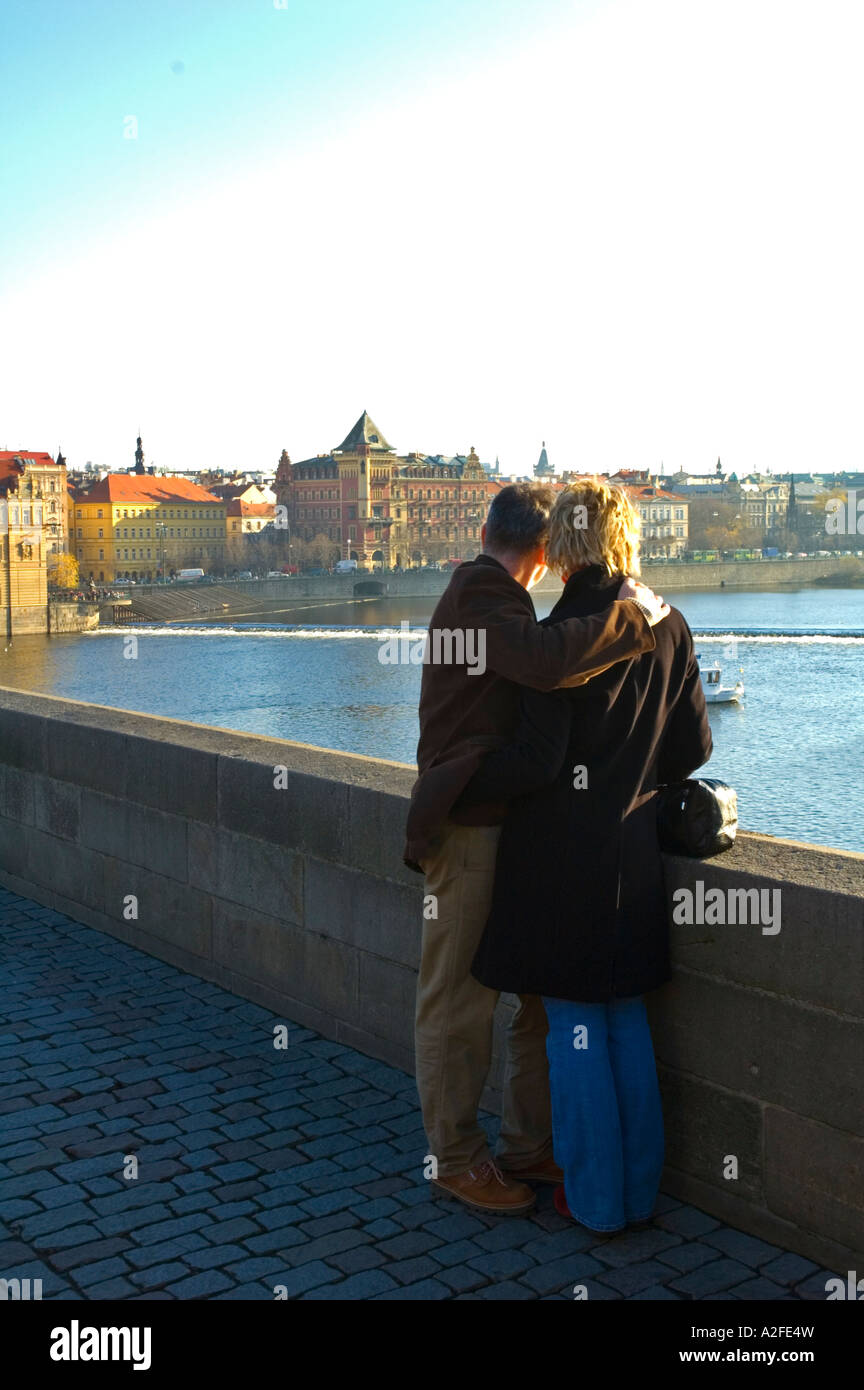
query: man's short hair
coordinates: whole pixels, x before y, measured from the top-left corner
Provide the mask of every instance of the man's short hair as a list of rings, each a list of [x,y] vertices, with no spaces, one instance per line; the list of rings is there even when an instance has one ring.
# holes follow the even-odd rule
[[[554,491],[544,484],[518,483],[503,488],[493,500],[486,521],[485,547],[487,551],[504,554],[525,555],[547,544],[549,526],[549,516],[554,499]]]

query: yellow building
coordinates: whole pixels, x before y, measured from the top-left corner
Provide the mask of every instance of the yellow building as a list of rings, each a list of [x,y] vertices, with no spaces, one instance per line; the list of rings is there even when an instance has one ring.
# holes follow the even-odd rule
[[[86,491],[80,490],[70,498],[70,550],[78,559],[81,584],[89,581],[110,583],[119,579],[152,580],[184,568],[199,567],[206,572],[224,567],[226,527],[226,503],[187,479],[134,472],[107,475]]]

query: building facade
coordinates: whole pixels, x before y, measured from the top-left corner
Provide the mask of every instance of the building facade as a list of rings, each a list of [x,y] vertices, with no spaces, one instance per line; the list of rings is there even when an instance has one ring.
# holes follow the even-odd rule
[[[149,581],[188,567],[201,567],[206,571],[223,568],[225,557],[226,503],[187,479],[143,473],[110,473],[84,491],[77,491],[70,498],[70,526],[73,552],[79,561],[80,582],[110,583],[119,579]]]
[[[679,557],[689,546],[688,505],[686,499],[655,484],[646,483],[633,486],[625,486],[625,490],[640,516],[641,528],[641,541],[640,548],[643,558],[654,556],[665,558]]]
[[[0,621],[4,640],[8,641],[17,633],[45,632],[47,609],[47,558],[43,511],[45,504],[43,499],[3,492],[0,479]]]
[[[56,461],[47,451],[17,451],[0,451],[0,489],[3,493],[42,500],[43,543],[49,564],[51,556],[69,551],[66,497],[66,464],[59,450]]]
[[[326,454],[294,463],[283,450],[274,485],[279,505],[285,507],[290,533],[306,542],[323,535],[332,543],[334,558],[354,559],[360,564],[403,568],[432,561],[472,558],[481,548],[480,532],[489,504],[501,485],[481,463],[472,446],[469,454],[449,457],[414,452],[399,456],[365,410],[341,444]]]
[[[772,476],[752,475],[742,479],[739,485],[741,510],[748,526],[759,533],[765,539],[786,530],[790,483]]]

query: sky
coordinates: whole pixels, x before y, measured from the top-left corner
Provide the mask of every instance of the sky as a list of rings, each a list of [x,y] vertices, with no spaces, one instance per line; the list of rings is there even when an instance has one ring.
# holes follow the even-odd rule
[[[370,0],[5,0],[0,26],[0,192],[0,448],[62,449],[71,467],[129,468],[140,429],[147,462],[161,468],[273,469],[284,447],[295,460],[331,450],[366,408],[399,452],[477,453],[513,474],[531,469],[544,442],[557,470],[676,469],[784,472],[862,467],[862,384],[864,370],[863,6],[855,0]]]

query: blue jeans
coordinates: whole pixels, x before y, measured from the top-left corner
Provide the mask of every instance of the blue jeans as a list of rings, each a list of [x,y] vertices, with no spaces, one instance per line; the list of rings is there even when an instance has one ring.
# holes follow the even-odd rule
[[[643,998],[616,999],[606,1003],[583,1003],[543,997],[549,1025],[546,1047],[549,1060],[555,1158],[565,1173],[565,1193],[570,1212],[580,1223],[599,1231],[619,1230],[628,1222],[646,1220],[652,1215],[664,1163],[664,1129],[653,1047]]]

